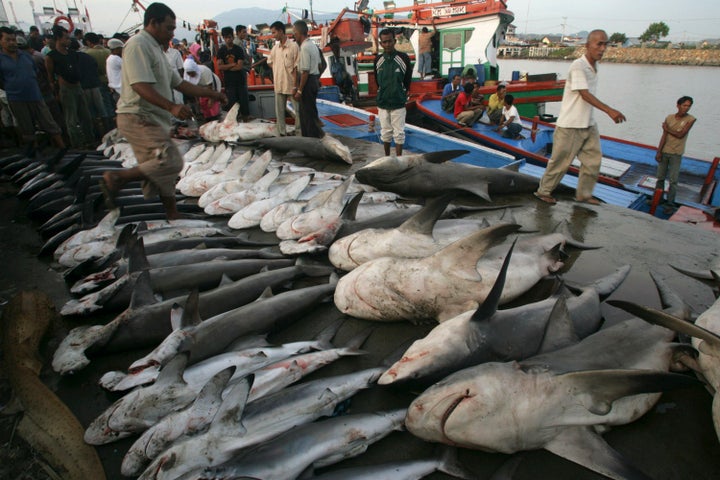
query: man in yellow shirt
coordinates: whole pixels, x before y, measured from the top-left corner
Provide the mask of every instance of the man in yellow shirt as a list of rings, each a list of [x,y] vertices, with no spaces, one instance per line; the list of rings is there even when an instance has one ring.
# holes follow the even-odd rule
[[[490,96],[488,100],[488,104],[487,113],[491,123],[497,125],[501,124],[502,118],[502,113],[506,92],[506,85],[498,85],[495,93]]]

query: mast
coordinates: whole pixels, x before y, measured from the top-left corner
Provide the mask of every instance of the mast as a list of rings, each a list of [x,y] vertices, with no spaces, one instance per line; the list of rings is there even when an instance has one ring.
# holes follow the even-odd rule
[[[9,26],[9,21],[4,5],[4,3],[0,0],[0,26]]]

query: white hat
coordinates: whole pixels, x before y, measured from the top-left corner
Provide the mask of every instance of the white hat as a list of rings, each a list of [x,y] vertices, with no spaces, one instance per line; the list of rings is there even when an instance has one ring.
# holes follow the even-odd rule
[[[124,44],[121,40],[114,38],[112,38],[108,40],[107,45],[110,50],[112,50],[118,48],[124,48]]]
[[[189,56],[183,61],[184,74],[183,79],[194,85],[198,84],[200,80],[200,70],[197,64],[191,56]],[[190,72],[196,73],[193,76],[189,75]]]

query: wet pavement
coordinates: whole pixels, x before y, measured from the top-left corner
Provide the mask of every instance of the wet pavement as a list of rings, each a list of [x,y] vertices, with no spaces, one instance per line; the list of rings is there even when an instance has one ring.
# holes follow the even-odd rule
[[[648,215],[611,206],[587,207],[560,195],[558,205],[550,206],[536,200],[529,194],[494,199],[498,203],[520,205],[512,210],[517,221],[527,230],[550,232],[560,221],[567,220],[575,238],[603,248],[571,253],[562,274],[570,282],[582,284],[606,275],[625,263],[633,266],[629,276],[611,298],[629,300],[659,308],[659,299],[648,273],[654,271],[700,313],[715,301],[710,288],[673,270],[669,263],[691,269],[702,269],[718,261],[718,234],[657,219]],[[645,416],[632,424],[614,429],[603,437],[633,464],[654,479],[720,479],[720,444],[712,426],[710,411],[712,398],[702,387],[664,394],[657,405]],[[0,182],[0,256],[4,272],[0,279],[0,297],[7,299],[20,290],[37,288],[49,293],[58,309],[71,297],[60,274],[46,258],[36,258],[43,241],[36,232],[37,224],[26,217],[23,202],[15,198],[16,188],[3,178]],[[70,407],[85,427],[120,395],[105,392],[95,382],[108,370],[123,369],[146,351],[99,357],[86,369],[74,375],[62,378],[50,371],[49,360],[58,342],[69,329],[83,323],[99,323],[113,317],[107,314],[82,320],[58,318],[42,353],[48,361],[41,377]],[[364,347],[368,355],[343,359],[308,378],[314,378],[376,366],[402,344],[420,337],[430,330],[430,325],[413,326],[408,323],[378,324]],[[412,437],[408,432],[396,432],[371,447],[366,454],[346,461],[336,467],[412,459],[433,455],[435,446]],[[602,477],[546,452],[526,452],[513,479],[593,479]],[[349,404],[349,412],[375,411],[405,406],[415,397],[413,392],[376,387],[355,396]],[[270,338],[275,342],[309,339],[331,322],[344,317],[329,303]],[[488,478],[509,456],[461,450],[459,456],[460,462],[480,479]],[[109,479],[120,479],[120,461],[135,438],[97,448]],[[334,342],[339,345],[367,327],[370,322],[346,318]],[[367,146],[347,140],[355,157],[376,159],[382,148],[378,145]],[[606,323],[612,324],[630,316],[608,305],[602,305]],[[12,422],[2,421],[0,425],[3,452],[8,450]],[[296,163],[322,168],[328,166],[296,157]],[[347,173],[347,166],[331,165],[330,170]],[[485,215],[492,221],[502,212],[490,212]],[[451,478],[437,472],[427,478]]]

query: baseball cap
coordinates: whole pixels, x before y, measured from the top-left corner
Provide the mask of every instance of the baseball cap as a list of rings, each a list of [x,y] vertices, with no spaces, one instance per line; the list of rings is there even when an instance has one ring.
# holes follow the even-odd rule
[[[179,45],[180,41],[176,38],[173,38],[171,42],[174,45]]]
[[[124,47],[124,43],[120,40],[115,38],[111,38],[113,39],[108,40],[107,45],[109,49],[122,48]]]
[[[27,46],[27,39],[23,36],[18,36],[20,35],[16,36],[16,42],[18,47],[23,47]]]

